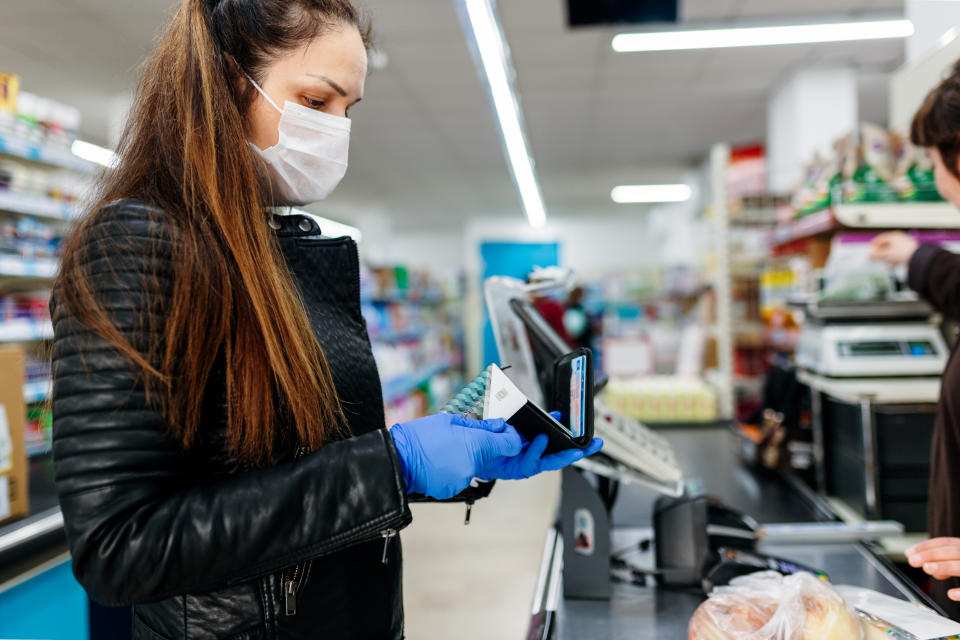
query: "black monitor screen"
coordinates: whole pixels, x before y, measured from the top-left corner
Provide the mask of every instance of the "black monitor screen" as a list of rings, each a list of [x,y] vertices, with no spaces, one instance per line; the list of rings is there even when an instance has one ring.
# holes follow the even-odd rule
[[[678,0],[567,0],[569,23],[571,27],[610,24],[660,22],[678,22]]]

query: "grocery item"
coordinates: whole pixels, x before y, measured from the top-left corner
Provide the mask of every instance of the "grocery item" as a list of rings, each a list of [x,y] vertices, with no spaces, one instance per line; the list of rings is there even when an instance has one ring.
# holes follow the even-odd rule
[[[819,298],[821,302],[829,301],[840,302],[882,300],[888,298],[893,289],[892,272],[889,266],[882,262],[871,260],[869,237],[856,234],[839,234],[832,240],[830,256],[823,272],[824,286]]]
[[[836,590],[823,580],[806,573],[784,576],[775,572],[766,571],[736,578],[727,586],[716,589],[708,600],[699,607],[690,622],[688,636],[689,640],[861,640],[863,636],[855,614]]]
[[[857,165],[852,175],[846,172],[844,186],[844,201],[849,202],[892,202],[897,200],[896,192],[890,185],[894,180],[897,157],[891,137],[884,128],[864,122],[860,129],[860,141]]]

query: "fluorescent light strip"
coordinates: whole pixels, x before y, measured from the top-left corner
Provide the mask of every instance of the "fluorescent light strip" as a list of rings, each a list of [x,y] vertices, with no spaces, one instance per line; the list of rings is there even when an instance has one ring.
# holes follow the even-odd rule
[[[685,30],[620,34],[613,38],[612,45],[615,52],[642,52],[763,46],[904,38],[914,34],[914,23],[905,19],[802,25],[695,30]]]
[[[110,168],[115,167],[117,160],[117,156],[112,150],[87,142],[79,140],[75,140],[72,144],[71,151],[74,155],[85,160]]]
[[[685,184],[666,184],[664,185],[628,185],[615,187],[611,193],[613,201],[620,204],[684,202],[690,200],[693,194],[691,187]]]
[[[546,210],[521,122],[520,108],[512,88],[503,38],[488,0],[465,0],[466,9],[478,48],[486,77],[490,87],[496,112],[512,170],[530,225],[536,228],[544,227],[546,220]]]

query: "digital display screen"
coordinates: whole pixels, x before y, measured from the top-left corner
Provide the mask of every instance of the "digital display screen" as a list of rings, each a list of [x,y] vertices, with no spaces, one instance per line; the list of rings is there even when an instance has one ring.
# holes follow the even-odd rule
[[[917,357],[926,356],[932,356],[937,354],[934,346],[930,341],[915,341],[909,343],[910,354]]]
[[[925,357],[937,355],[936,347],[931,341],[880,341],[858,342],[843,342],[838,345],[840,355],[854,357],[891,357],[898,356]]]
[[[580,438],[585,433],[585,419],[584,408],[586,400],[587,372],[587,356],[579,356],[571,361],[569,429],[574,438]]]
[[[898,342],[849,342],[845,343],[841,343],[841,353],[853,356],[897,356],[903,354],[902,345]]]
[[[573,27],[591,25],[660,22],[677,22],[679,17],[678,0],[567,0],[569,25]]]

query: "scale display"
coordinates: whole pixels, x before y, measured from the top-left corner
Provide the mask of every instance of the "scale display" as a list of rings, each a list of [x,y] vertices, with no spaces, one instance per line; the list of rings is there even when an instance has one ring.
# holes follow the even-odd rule
[[[934,357],[938,354],[933,343],[929,341],[845,341],[838,343],[838,354],[842,357]]]

